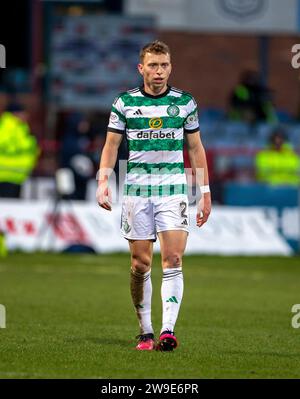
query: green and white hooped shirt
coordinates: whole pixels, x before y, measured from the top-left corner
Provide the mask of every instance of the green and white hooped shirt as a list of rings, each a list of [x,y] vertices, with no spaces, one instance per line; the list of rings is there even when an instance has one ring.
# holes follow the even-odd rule
[[[199,128],[197,105],[193,97],[188,93],[169,86],[167,90],[159,96],[153,96],[147,93],[141,88],[136,88],[120,94],[113,103],[108,126],[108,131],[127,135],[129,155],[124,191],[124,195],[145,197],[162,196],[181,194],[187,194],[187,187],[183,159],[183,148],[184,134],[197,132]]]

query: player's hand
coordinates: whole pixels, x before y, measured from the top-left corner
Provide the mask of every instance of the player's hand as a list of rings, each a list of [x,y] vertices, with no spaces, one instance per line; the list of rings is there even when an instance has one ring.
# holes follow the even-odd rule
[[[211,211],[211,197],[210,193],[204,193],[201,198],[198,204],[197,208],[196,223],[198,227],[201,227],[207,221]]]
[[[96,192],[96,198],[99,206],[109,211],[113,210],[112,209],[111,203],[112,203],[111,191],[107,184],[108,183],[103,183],[99,185]]]

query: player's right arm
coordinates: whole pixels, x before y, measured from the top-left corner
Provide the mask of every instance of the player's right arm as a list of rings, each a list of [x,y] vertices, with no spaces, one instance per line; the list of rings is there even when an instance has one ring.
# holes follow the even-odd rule
[[[121,143],[123,137],[121,134],[108,131],[106,137],[106,141],[102,151],[99,168],[98,177],[98,186],[96,196],[99,206],[107,210],[111,211],[111,192],[108,185],[108,179],[114,168],[117,160],[118,150]]]
[[[102,151],[97,179],[98,179],[98,187],[96,196],[99,206],[107,210],[111,211],[111,193],[108,184],[108,179],[114,168],[117,160],[118,150],[126,130],[126,119],[124,109],[124,103],[120,94],[115,100],[112,105],[107,132],[106,141]]]

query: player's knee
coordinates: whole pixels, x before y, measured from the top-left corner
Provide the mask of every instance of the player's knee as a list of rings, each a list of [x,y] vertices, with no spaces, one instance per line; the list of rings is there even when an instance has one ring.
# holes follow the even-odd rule
[[[141,273],[145,273],[149,271],[151,267],[151,259],[149,256],[145,255],[140,256],[136,255],[132,255],[131,260],[131,265],[132,269]]]
[[[173,254],[168,254],[165,256],[164,256],[162,260],[164,269],[165,268],[174,268],[181,267],[182,263],[182,257],[180,254],[176,253],[171,253]]]

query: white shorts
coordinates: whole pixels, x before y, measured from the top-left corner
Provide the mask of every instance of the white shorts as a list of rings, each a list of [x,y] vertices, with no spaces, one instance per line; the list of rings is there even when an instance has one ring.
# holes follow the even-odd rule
[[[155,241],[157,233],[170,230],[176,230],[189,231],[189,210],[188,197],[182,194],[173,196],[146,198],[131,196],[124,196],[123,198],[121,220],[121,232],[124,238],[132,240],[151,240]]]

